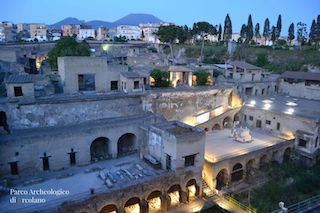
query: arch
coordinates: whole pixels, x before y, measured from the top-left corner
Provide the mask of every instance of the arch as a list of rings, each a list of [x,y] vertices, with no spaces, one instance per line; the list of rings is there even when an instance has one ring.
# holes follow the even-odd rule
[[[227,169],[224,169],[220,170],[216,177],[216,189],[219,190],[223,187],[227,185],[228,183],[228,173]]]
[[[249,177],[253,176],[255,172],[254,173],[255,167],[256,162],[255,159],[250,159],[246,164],[246,171],[247,177]]]
[[[223,127],[231,127],[232,123],[232,119],[233,120],[230,116],[228,116],[224,118],[222,123],[223,125]]]
[[[215,124],[212,128],[212,130],[220,130],[221,128],[219,124]]]
[[[170,200],[170,205],[173,206],[179,204],[181,201],[181,186],[178,184],[174,184],[176,185],[173,185],[169,188],[167,192],[169,196],[171,201]]]
[[[289,160],[290,160],[291,154],[291,148],[289,147],[287,147],[284,152],[283,155],[283,161],[285,162]]]
[[[3,130],[6,130],[9,135],[10,133],[9,126],[7,122],[7,117],[5,112],[4,111],[0,111],[0,128],[1,126],[5,129]]]
[[[209,130],[207,127],[203,129],[206,131],[207,133]]]
[[[148,205],[148,209],[149,211],[147,212],[154,212],[158,211],[163,207],[161,206],[162,200],[161,201],[162,192],[158,190],[156,191],[154,191],[149,194],[147,198]]]
[[[101,213],[117,213],[118,211],[117,206],[113,204],[110,204],[105,206],[98,212]]]
[[[239,181],[243,178],[243,167],[241,163],[238,163],[234,165],[232,171],[231,176],[231,180],[232,182]]]
[[[197,184],[197,183],[196,179],[192,178],[194,179],[190,179],[186,184],[187,191],[188,195],[188,199],[197,197],[199,194],[200,187]]]
[[[137,138],[135,134],[131,133],[126,133],[121,136],[118,141],[118,156],[121,156],[133,153],[137,151]]]
[[[236,113],[234,116],[234,120],[232,121],[240,121],[240,117],[239,113]]]
[[[259,162],[259,167],[260,169],[264,169],[267,168],[268,163],[268,159],[266,154],[265,154],[261,156]]]
[[[128,200],[127,201],[124,206],[124,212],[126,213],[137,212],[141,212],[140,201],[141,200],[137,197],[133,197]]]
[[[110,150],[109,152],[110,141],[108,138],[102,137],[98,137],[100,138],[96,138],[91,144],[90,147],[90,151],[91,161],[97,161],[109,158],[111,155]]]

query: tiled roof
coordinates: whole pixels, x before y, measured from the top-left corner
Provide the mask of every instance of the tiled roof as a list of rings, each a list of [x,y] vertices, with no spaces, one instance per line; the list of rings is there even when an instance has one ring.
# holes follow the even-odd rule
[[[140,74],[135,72],[121,72],[121,75],[127,78],[143,78],[146,77]]]
[[[256,70],[258,69],[259,70],[263,69],[261,68],[256,66],[245,62],[243,61],[232,61],[228,63],[234,66],[239,67],[243,69]]]
[[[184,66],[170,66],[168,70],[168,71],[173,72],[194,72],[192,70]]]
[[[32,83],[32,77],[30,75],[26,74],[13,74],[9,76],[8,76],[6,80],[6,83]]]

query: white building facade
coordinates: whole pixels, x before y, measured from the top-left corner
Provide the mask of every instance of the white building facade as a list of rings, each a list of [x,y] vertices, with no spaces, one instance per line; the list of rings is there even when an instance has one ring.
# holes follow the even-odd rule
[[[93,29],[80,29],[79,32],[78,37],[77,35],[78,40],[83,40],[87,38],[95,38],[95,30]]]
[[[118,25],[116,29],[116,36],[122,36],[126,37],[126,39],[132,40],[136,40],[141,39],[142,32],[139,26],[127,25]]]

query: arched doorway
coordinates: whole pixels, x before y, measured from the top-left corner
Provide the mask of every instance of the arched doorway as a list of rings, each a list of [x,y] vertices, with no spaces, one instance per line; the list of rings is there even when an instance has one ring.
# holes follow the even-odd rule
[[[240,116],[237,112],[237,114],[235,114],[233,122],[234,121],[240,121]]]
[[[268,165],[268,162],[267,155],[265,154],[261,156],[259,162],[259,168],[262,169],[266,169]]]
[[[119,138],[118,143],[118,156],[121,156],[133,153],[137,151],[137,140],[135,135],[131,133],[126,133]]]
[[[249,178],[253,176],[254,176],[255,172],[254,169],[255,171],[255,163],[256,165],[255,159],[250,159],[246,164],[246,174],[247,178]]]
[[[289,147],[285,149],[283,156],[283,161],[286,162],[290,160],[291,154],[291,148]]]
[[[124,208],[124,212],[127,213],[140,213],[141,211],[140,203],[140,199],[138,197],[134,197],[132,198],[131,198],[125,203]]]
[[[216,189],[218,190],[222,190],[220,189],[228,184],[228,173],[226,169],[221,169],[223,170],[220,170],[216,177]]]
[[[109,149],[110,140],[108,138],[102,137],[98,137],[100,138],[96,138],[91,144],[90,149],[91,161],[97,161],[106,159],[111,157],[111,155]]]
[[[152,213],[153,212],[157,212],[162,209],[161,202],[161,195],[162,195],[161,191],[154,191],[150,193],[147,198],[148,204],[148,212]]]
[[[169,195],[171,201],[170,202],[170,206],[173,206],[179,204],[181,200],[181,186],[178,184],[174,184],[176,185],[171,186],[168,191],[168,195]]]
[[[98,212],[101,213],[116,213],[118,212],[117,207],[117,206],[113,204],[110,204],[105,206]]]
[[[228,128],[232,126],[232,118],[228,116],[225,118],[224,117],[223,123],[223,127],[228,127]]]
[[[197,183],[195,179],[191,179],[187,182],[186,186],[187,190],[187,195],[189,200],[192,199],[196,198],[199,194],[199,189],[200,191],[199,185],[198,187]]]
[[[210,130],[206,127],[204,130],[207,132]]]
[[[212,128],[212,130],[220,130],[221,128],[219,124],[215,124]]]
[[[243,176],[243,168],[242,164],[238,163],[234,165],[232,170],[231,177],[231,181],[233,182],[242,180]]]
[[[0,128],[1,126],[5,129],[3,130],[6,130],[9,135],[10,133],[9,126],[8,126],[6,113],[4,111],[0,111]]]

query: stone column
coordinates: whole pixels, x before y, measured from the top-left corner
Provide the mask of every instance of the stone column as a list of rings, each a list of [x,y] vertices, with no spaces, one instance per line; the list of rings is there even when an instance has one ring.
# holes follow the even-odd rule
[[[181,190],[179,193],[180,197],[180,203],[187,203],[188,201],[188,193],[185,191]]]
[[[161,208],[164,212],[168,211],[171,207],[171,199],[169,195],[168,196],[167,192],[164,192],[162,196],[161,197]]]
[[[148,209],[149,211],[148,206],[148,200],[147,202],[144,198],[142,201],[141,199],[140,206],[140,212],[143,213],[148,213]]]

